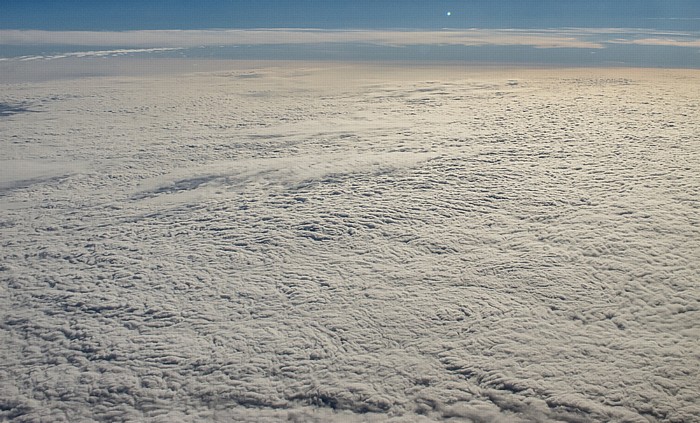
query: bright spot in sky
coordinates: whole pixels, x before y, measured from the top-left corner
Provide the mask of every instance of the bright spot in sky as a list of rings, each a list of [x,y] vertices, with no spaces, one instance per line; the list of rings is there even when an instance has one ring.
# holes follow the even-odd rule
[[[446,14],[447,16],[451,16],[451,12],[449,10]]]

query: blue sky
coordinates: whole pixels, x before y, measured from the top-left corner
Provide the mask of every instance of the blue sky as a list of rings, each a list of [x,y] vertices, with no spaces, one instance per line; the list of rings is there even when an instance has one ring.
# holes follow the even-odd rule
[[[405,0],[303,1],[261,0],[240,1],[234,0],[139,0],[102,1],[70,0],[0,0],[0,60],[43,58],[63,58],[87,51],[102,57],[113,55],[153,55],[160,56],[259,59],[377,59],[500,62],[552,64],[655,66],[700,68],[700,0]]]
[[[6,29],[87,30],[184,29],[229,28],[364,28],[470,28],[620,27],[633,28],[700,29],[700,1],[696,0],[419,0],[349,0],[345,1],[319,0],[206,0],[194,1],[172,0],[121,0],[117,1],[75,0],[3,0],[0,27]]]

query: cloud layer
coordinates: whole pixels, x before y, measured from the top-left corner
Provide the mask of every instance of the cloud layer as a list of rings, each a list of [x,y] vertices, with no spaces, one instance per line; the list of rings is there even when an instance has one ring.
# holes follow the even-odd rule
[[[168,47],[181,48],[201,46],[236,45],[305,44],[338,43],[362,43],[389,46],[429,45],[480,46],[490,45],[509,46],[530,46],[538,48],[564,48],[597,49],[604,48],[606,42],[618,42],[621,34],[629,35],[623,40],[646,45],[659,45],[659,39],[648,37],[655,33],[643,30],[595,29],[521,30],[470,29],[466,30],[448,29],[432,31],[388,30],[326,30],[304,29],[260,29],[254,30],[156,30],[113,32],[68,31],[0,30],[0,45],[64,45],[87,46],[117,46],[135,48],[157,48]],[[667,32],[662,45],[688,46],[696,47],[700,41],[698,34]],[[611,34],[617,35],[617,41],[610,38]]]
[[[699,422],[697,383],[700,377],[699,353],[700,145],[699,75],[697,71],[469,69],[450,67],[290,63],[245,69],[237,62],[215,73],[139,78],[89,78],[2,86],[0,97],[2,153],[0,185],[0,420],[47,421],[455,422]]]
[[[0,44],[14,45],[33,44],[52,44],[94,46],[116,45],[138,47],[187,47],[221,45],[307,44],[330,43],[363,43],[395,46],[418,45],[462,45],[467,46],[490,45],[528,45],[543,48],[601,48],[599,44],[589,42],[570,36],[539,32],[525,33],[514,33],[510,31],[486,30],[397,31],[358,30],[354,31],[336,30],[259,29],[261,30],[201,30],[179,31],[162,30],[156,31],[96,32],[68,31],[61,32],[5,30],[0,32]]]

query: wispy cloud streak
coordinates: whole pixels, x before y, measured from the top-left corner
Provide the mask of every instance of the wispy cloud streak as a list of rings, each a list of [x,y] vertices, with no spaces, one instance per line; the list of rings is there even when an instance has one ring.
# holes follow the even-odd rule
[[[683,39],[661,38],[643,38],[641,39],[632,39],[634,40],[618,39],[609,41],[610,43],[619,44],[628,44],[638,45],[659,46],[684,47],[700,47],[700,39]]]
[[[164,52],[180,50],[183,48],[147,48],[143,49],[127,49],[109,50],[87,51],[73,52],[50,55],[31,55],[16,57],[12,59],[22,61],[44,60],[48,60],[73,57],[79,58],[88,57],[108,57],[121,56],[131,54]],[[0,61],[10,60],[8,58],[0,58]]]

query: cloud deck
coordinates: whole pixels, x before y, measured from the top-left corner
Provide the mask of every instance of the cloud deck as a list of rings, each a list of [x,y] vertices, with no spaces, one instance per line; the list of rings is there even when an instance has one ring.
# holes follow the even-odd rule
[[[3,157],[31,169],[2,174],[0,197],[0,417],[23,419],[190,421],[212,420],[291,421],[690,421],[700,419],[698,340],[700,150],[697,142],[700,94],[697,71],[612,70],[476,70],[347,65],[285,66],[197,74],[98,78],[4,85],[0,100],[9,110],[32,109],[0,117]]]

